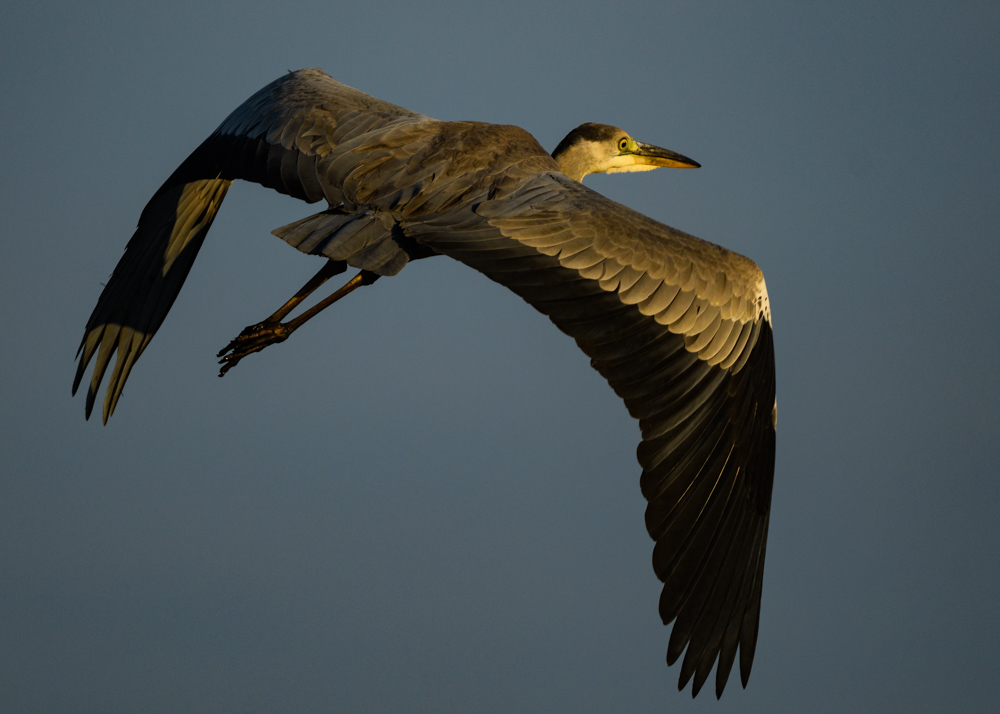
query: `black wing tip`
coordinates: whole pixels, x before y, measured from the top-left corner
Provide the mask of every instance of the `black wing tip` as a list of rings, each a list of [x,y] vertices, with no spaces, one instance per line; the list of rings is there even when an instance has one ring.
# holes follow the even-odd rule
[[[746,689],[749,679],[753,661],[753,653],[752,653],[747,661],[744,669],[742,658],[741,663],[740,671],[742,687]]]
[[[693,682],[691,692],[692,699],[696,698],[709,678],[712,667],[702,676],[697,676],[694,670],[690,672],[682,671],[678,679],[678,691],[683,691],[689,681]],[[720,700],[728,682],[729,672],[725,672],[724,676],[717,670],[715,693],[716,699]],[[746,672],[741,669],[741,680],[742,688],[746,689],[749,678],[749,668]],[[719,663],[713,661],[713,668],[717,668]]]
[[[85,415],[86,421],[90,419],[96,399],[96,393],[93,389],[89,389],[87,393],[85,405]]]
[[[85,361],[81,360],[78,365],[71,392],[71,396],[75,397],[82,382],[89,360]],[[92,384],[87,391],[85,403],[85,420],[89,421],[93,411],[97,395],[96,390]],[[107,421],[114,409],[114,405],[111,405],[111,410],[106,410],[103,416],[103,422],[106,426]],[[78,358],[80,356],[78,351]]]
[[[84,338],[81,342],[74,359],[78,362],[73,382],[71,395],[75,396],[78,390],[87,366],[89,363],[89,358],[85,359],[83,355],[86,339],[86,332]]]
[[[688,672],[682,671],[678,679],[678,691],[683,691],[689,681],[692,681],[691,695],[693,699],[697,697],[701,690],[705,680],[698,677],[694,677],[694,680],[691,679],[694,671]],[[721,697],[721,691],[717,691],[717,698]]]

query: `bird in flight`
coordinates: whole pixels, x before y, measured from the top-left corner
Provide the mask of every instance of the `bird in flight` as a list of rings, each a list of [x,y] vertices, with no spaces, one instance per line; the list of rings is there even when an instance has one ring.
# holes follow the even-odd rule
[[[664,583],[658,609],[664,625],[673,624],[667,650],[668,666],[681,658],[679,689],[693,679],[692,694],[696,696],[716,664],[716,696],[721,696],[738,651],[742,684],[747,684],[756,647],[775,455],[776,400],[770,308],[762,271],[750,259],[657,222],[582,185],[585,175],[700,166],[688,157],[638,141],[619,127],[589,123],[572,130],[550,155],[523,128],[468,121],[442,122],[391,104],[344,85],[317,68],[287,73],[246,100],[175,170],[142,210],[137,228],[88,321],[78,355],[73,394],[94,360],[86,397],[87,418],[114,355],[102,408],[105,424],[114,411],[131,370],[165,318],[234,179],[244,179],[328,208],[272,232],[301,252],[326,258],[318,273],[270,317],[247,328],[220,352],[221,376],[247,356],[286,339],[306,321],[353,290],[397,273],[413,260],[444,254],[469,266],[516,293],[573,339],[638,420],[642,438],[637,451],[655,574]],[[349,266],[360,271],[342,287],[294,319],[283,321],[305,298]]]

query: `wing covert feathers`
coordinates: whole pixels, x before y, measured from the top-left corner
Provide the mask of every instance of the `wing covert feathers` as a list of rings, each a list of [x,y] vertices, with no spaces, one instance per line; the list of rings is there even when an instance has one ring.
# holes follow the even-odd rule
[[[716,695],[721,695],[739,651],[741,680],[746,686],[756,646],[775,454],[775,378],[769,302],[761,270],[749,259],[649,219],[567,178],[531,135],[519,128],[471,122],[440,122],[380,100],[339,83],[319,70],[300,70],[272,82],[241,105],[171,175],[142,211],[138,226],[89,319],[78,354],[75,394],[91,361],[95,364],[87,390],[87,417],[114,355],[103,406],[104,422],[112,415],[130,371],[170,310],[233,179],[252,181],[309,202],[326,200],[330,208],[273,231],[296,249],[390,276],[412,259],[442,253],[465,263],[517,293],[574,339],[639,422],[642,439],[637,451],[655,574],[664,582],[659,608],[664,624],[673,624],[667,651],[668,665],[681,661],[679,685],[697,694],[716,666]]]
[[[773,351],[767,293],[759,267],[748,259],[658,223],[556,174],[533,179],[507,198],[479,203],[474,209],[486,224],[449,217],[430,218],[406,228],[435,250],[466,263],[517,293],[574,339],[638,420],[643,438],[636,454],[642,467],[641,488],[648,502],[645,525],[654,542],[653,568],[664,584],[659,610],[664,624],[674,623],[666,660],[672,665],[687,651],[681,666],[680,689],[693,680],[692,693],[697,695],[716,663],[716,694],[720,697],[739,649],[741,679],[746,686],[756,644],[775,450]]]

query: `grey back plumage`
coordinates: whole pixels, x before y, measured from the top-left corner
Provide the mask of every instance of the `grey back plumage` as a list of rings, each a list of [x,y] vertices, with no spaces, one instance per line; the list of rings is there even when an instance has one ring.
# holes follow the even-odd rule
[[[324,200],[328,208],[273,232],[298,249],[383,275],[395,275],[413,259],[443,254],[459,260],[514,291],[573,338],[639,421],[642,437],[638,450],[648,532],[656,542],[652,565],[664,585],[659,611],[665,624],[674,623],[666,658],[671,665],[685,652],[679,685],[691,680],[696,695],[717,660],[716,693],[720,696],[739,650],[741,678],[745,687],[756,647],[775,448],[775,386],[769,303],[762,273],[752,260],[659,223],[610,200],[560,173],[559,165],[524,129],[474,122],[442,122],[384,102],[311,69],[288,74],[263,88],[238,108],[170,176],[142,212],[138,226],[86,326],[73,388],[75,394],[92,359],[96,363],[86,392],[88,418],[112,356],[116,355],[103,404],[104,421],[113,413],[131,369],[166,316],[233,180],[249,180],[311,203]]]

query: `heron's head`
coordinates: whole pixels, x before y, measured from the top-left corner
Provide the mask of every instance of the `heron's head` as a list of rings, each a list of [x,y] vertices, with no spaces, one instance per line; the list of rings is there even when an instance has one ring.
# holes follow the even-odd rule
[[[613,126],[588,122],[573,130],[561,141],[552,154],[562,172],[579,182],[588,174],[642,171],[663,167],[682,168],[699,168],[700,164],[680,154],[652,145],[636,141],[626,131]]]

